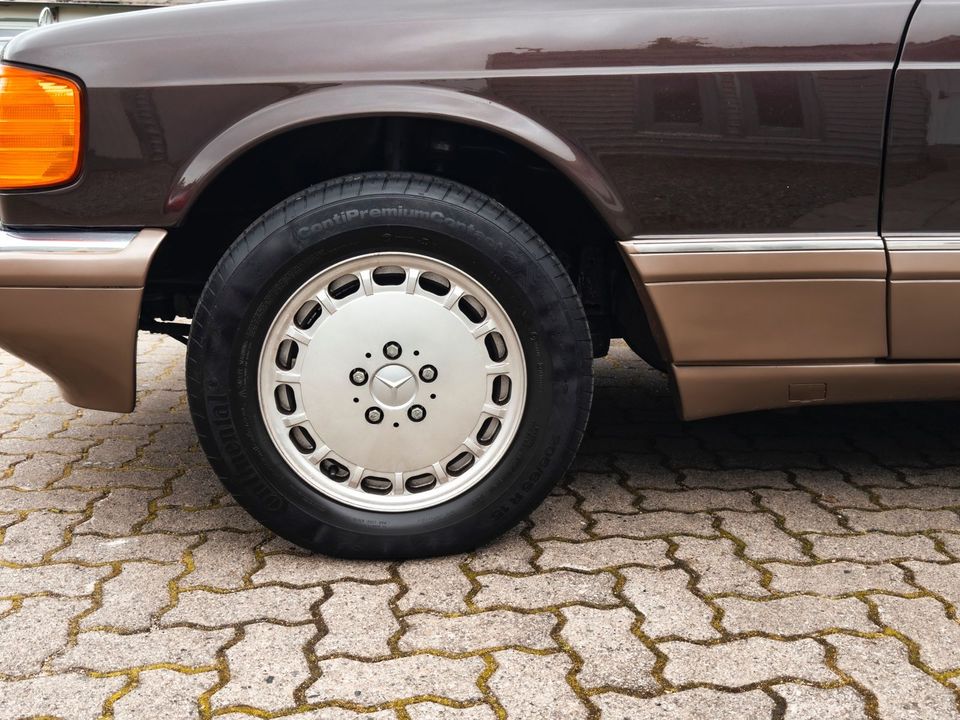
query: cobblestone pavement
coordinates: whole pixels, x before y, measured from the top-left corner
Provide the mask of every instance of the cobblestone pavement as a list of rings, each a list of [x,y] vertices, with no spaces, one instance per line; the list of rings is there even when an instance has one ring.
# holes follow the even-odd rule
[[[54,384],[7,355],[0,360],[0,717],[126,718],[290,717],[306,720],[405,720],[709,718],[713,720],[903,718],[938,720],[959,717],[957,687],[960,676],[960,409],[953,405],[865,407],[767,413],[683,425],[676,420],[664,380],[619,346],[599,364],[594,421],[573,473],[521,529],[475,554],[420,562],[348,562],[308,556],[259,528],[224,493],[199,452],[185,405],[182,348],[171,340],[142,336],[140,358],[141,400],[134,415],[120,416],[77,410],[59,400]]]

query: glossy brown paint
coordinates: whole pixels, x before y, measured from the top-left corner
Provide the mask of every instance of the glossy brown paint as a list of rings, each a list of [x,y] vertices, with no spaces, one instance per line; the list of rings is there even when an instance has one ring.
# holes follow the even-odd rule
[[[212,175],[254,142],[290,126],[344,117],[384,113],[447,117],[490,127],[531,147],[577,182],[621,239],[637,233],[832,231],[875,230],[881,160],[882,123],[889,77],[911,0],[778,1],[694,0],[681,4],[647,1],[500,0],[486,3],[444,0],[344,4],[318,0],[269,0],[231,5],[205,4],[54,27],[19,37],[7,49],[7,60],[68,70],[86,82],[89,101],[89,144],[83,179],[67,189],[0,197],[0,216],[13,226],[45,225],[167,227],[179,224]]]

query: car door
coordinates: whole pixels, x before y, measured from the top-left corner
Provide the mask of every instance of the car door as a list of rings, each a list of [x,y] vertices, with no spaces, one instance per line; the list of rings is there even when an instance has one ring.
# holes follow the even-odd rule
[[[921,0],[911,22],[895,80],[887,151],[882,228],[890,259],[890,358],[899,359],[935,360],[960,358],[960,0]]]

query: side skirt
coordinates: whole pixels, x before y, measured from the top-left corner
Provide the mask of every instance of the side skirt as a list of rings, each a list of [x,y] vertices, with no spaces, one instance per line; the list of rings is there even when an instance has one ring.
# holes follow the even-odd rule
[[[758,410],[813,405],[913,401],[960,400],[960,363],[896,363],[865,362],[845,364],[727,366],[673,366],[683,420],[693,420]]]

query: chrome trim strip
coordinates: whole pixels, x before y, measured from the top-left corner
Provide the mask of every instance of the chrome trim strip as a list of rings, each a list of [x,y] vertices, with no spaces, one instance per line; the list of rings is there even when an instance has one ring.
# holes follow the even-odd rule
[[[785,234],[781,235],[682,236],[637,236],[623,244],[628,254],[716,253],[763,252],[802,252],[860,250],[884,250],[884,242],[879,236],[868,234],[802,235]]]
[[[0,252],[83,253],[109,253],[122,251],[128,247],[138,235],[136,231],[16,231],[0,228]]]
[[[889,251],[960,251],[960,238],[956,237],[928,236],[888,237],[886,240]]]

